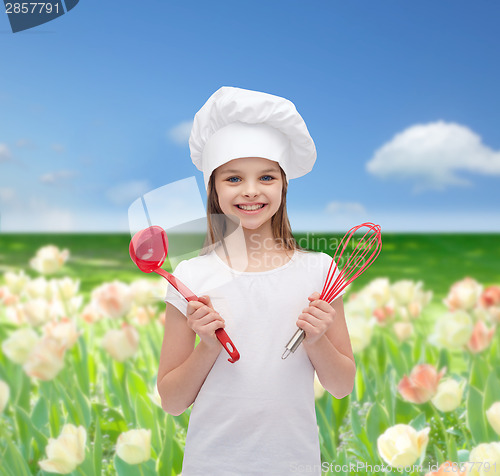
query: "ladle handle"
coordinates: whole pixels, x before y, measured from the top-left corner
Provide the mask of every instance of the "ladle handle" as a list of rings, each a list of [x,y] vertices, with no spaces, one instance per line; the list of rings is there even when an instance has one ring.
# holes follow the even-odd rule
[[[191,291],[179,280],[174,276],[161,268],[157,268],[154,272],[166,278],[171,285],[188,301],[199,301],[199,298]],[[228,359],[229,362],[234,363],[240,359],[240,355],[236,348],[224,329],[220,328],[214,332],[217,338],[231,358]]]
[[[234,363],[240,359],[240,355],[236,348],[227,334],[224,329],[218,328],[215,332],[216,337],[225,349],[230,356],[228,360],[229,362]]]

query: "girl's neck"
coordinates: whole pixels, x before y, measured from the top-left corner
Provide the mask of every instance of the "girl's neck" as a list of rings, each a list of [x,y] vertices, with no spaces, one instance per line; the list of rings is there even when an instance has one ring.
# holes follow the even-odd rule
[[[273,268],[280,265],[279,257],[282,257],[283,264],[290,259],[293,253],[283,249],[279,241],[274,238],[271,227],[269,222],[269,226],[264,225],[258,229],[247,229],[239,225],[237,229],[226,237],[223,241],[222,246],[216,251],[221,258],[229,264],[229,266],[240,271],[250,270],[251,271],[260,271]]]
[[[268,252],[273,252],[284,251],[278,246],[278,241],[274,238],[270,222],[269,221],[256,229],[250,229],[242,227],[240,224],[237,230],[226,238],[226,245],[240,251],[245,250],[248,255],[252,253],[257,254]]]

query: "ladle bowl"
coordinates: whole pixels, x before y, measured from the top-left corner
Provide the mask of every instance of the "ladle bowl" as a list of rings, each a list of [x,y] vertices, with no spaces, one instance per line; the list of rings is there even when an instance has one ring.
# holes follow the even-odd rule
[[[163,265],[167,255],[168,247],[168,240],[166,232],[160,226],[151,226],[135,234],[132,239],[129,246],[129,251],[131,258],[142,272],[149,273],[154,272]]]

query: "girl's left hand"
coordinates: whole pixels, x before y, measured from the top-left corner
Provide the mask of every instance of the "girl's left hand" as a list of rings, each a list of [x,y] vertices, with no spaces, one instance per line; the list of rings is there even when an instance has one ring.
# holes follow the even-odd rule
[[[316,292],[307,297],[310,302],[309,307],[305,308],[299,316],[297,322],[297,326],[305,331],[305,335],[304,344],[312,344],[318,341],[332,324],[335,317],[336,313],[332,306],[328,302],[319,299],[320,293]]]

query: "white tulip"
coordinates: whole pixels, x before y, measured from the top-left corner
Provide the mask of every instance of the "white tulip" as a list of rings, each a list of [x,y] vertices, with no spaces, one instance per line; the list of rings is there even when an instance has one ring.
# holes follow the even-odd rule
[[[414,428],[409,425],[403,424],[397,424],[387,429],[377,440],[377,447],[381,458],[394,468],[412,465],[421,457],[424,455],[428,442],[429,426],[418,432]]]
[[[67,301],[76,296],[79,290],[80,284],[80,280],[74,280],[69,277],[65,277],[61,279],[53,279],[49,282],[53,290],[53,295],[64,301]]]
[[[43,298],[36,298],[28,301],[23,305],[24,309],[24,313],[27,320],[33,327],[39,326],[57,317],[57,308],[54,304],[54,302],[50,302]]]
[[[51,274],[57,272],[69,258],[69,250],[66,249],[61,251],[55,245],[49,245],[39,249],[37,252],[35,257],[30,260],[30,266],[41,274]]]
[[[28,277],[25,273],[23,269],[17,273],[11,272],[5,272],[4,277],[6,285],[12,294],[18,295],[22,292],[25,286],[29,280],[29,275]]]
[[[116,452],[119,457],[127,463],[133,465],[142,463],[149,460],[151,456],[151,429],[135,429],[120,434],[117,440],[116,448]]]
[[[398,305],[403,306],[407,306],[414,298],[417,285],[416,283],[410,280],[400,280],[391,285],[391,292],[392,296]]]
[[[43,471],[62,474],[68,474],[74,471],[85,459],[85,445],[87,436],[85,428],[82,426],[76,427],[71,424],[65,424],[60,435],[57,439],[50,438],[46,449],[47,459],[38,462]]]
[[[28,323],[25,312],[23,303],[18,303],[18,304],[7,307],[5,311],[5,314],[8,321],[15,324],[18,326]]]
[[[139,342],[139,335],[135,327],[124,323],[121,329],[114,329],[108,330],[102,340],[101,345],[115,360],[122,362],[128,358],[133,356],[137,351]]]
[[[18,364],[24,364],[27,360],[30,353],[40,338],[38,334],[31,328],[23,328],[15,331],[5,340],[2,343],[2,351],[10,360]]]
[[[27,282],[25,286],[25,292],[29,298],[33,299],[38,298],[43,298],[48,300],[52,299],[53,295],[53,289],[49,282],[46,278],[42,277],[38,277]]]
[[[63,301],[59,299],[54,299],[51,304],[52,304],[53,313],[54,317],[58,316],[61,317],[65,317],[72,316],[76,315],[79,311],[83,302],[83,295],[77,295],[66,301]]]
[[[139,279],[134,281],[130,284],[130,288],[131,296],[133,300],[137,306],[146,306],[158,302],[159,299],[163,298],[164,294],[160,294],[160,291],[157,280],[143,279]]]
[[[397,337],[400,342],[404,342],[405,341],[411,337],[413,333],[413,326],[411,322],[395,322],[393,325],[394,331]]]
[[[486,412],[486,414],[488,421],[494,430],[499,436],[500,434],[500,401],[497,401],[492,404]]]
[[[352,297],[344,304],[345,314],[351,316],[355,315],[364,318],[369,319],[372,315],[377,306],[375,301],[372,297],[367,294],[359,293]]]
[[[493,442],[489,443],[482,443],[471,450],[468,460],[474,464],[469,465],[469,472],[467,472],[467,476],[496,476],[500,475],[500,442]]]
[[[378,278],[373,280],[366,286],[361,290],[360,294],[366,295],[371,297],[375,302],[375,307],[381,307],[385,306],[388,302],[391,296],[390,290],[391,290],[390,284],[388,278]]]
[[[431,400],[437,409],[443,412],[449,412],[454,410],[461,404],[465,383],[465,379],[458,382],[450,377],[449,379],[443,380],[439,382],[436,394]]]
[[[457,311],[445,314],[436,320],[435,324],[433,334],[428,337],[428,341],[438,347],[443,347],[452,350],[463,348],[469,340],[473,330],[473,325],[471,317],[466,311],[458,310]]]

